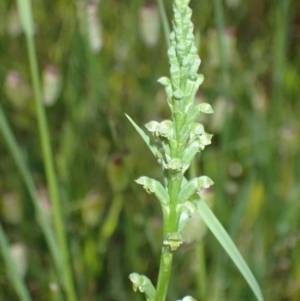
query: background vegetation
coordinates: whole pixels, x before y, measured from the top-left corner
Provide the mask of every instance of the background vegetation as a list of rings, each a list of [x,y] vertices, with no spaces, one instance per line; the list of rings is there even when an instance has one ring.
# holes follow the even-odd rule
[[[124,116],[126,111],[140,126],[153,119],[160,121],[169,116],[164,90],[156,81],[160,77],[168,74],[167,47],[161,25],[157,40],[149,40],[151,29],[155,28],[155,8],[140,1],[100,0],[97,15],[102,28],[98,33],[102,38],[102,45],[91,44],[88,29],[83,25],[85,6],[75,1],[32,1],[35,24],[35,40],[40,71],[45,83],[47,74],[58,75],[58,87],[54,79],[50,88],[44,83],[45,100],[49,89],[54,94],[52,103],[46,106],[55,161],[77,292],[80,300],[120,300],[144,298],[132,292],[128,276],[133,271],[145,274],[156,283],[161,237],[161,218],[159,204],[132,181],[141,175],[146,174],[160,179],[162,175],[154,159]],[[295,0],[240,1],[236,0],[216,1],[192,1],[193,19],[201,60],[200,73],[204,73],[205,79],[198,95],[198,101],[205,101],[213,106],[215,113],[202,120],[208,132],[214,134],[213,142],[198,159],[193,172],[209,176],[216,184],[205,194],[217,215],[239,248],[260,283],[266,300],[281,301],[298,301],[300,297],[300,233],[299,229],[300,191],[299,127],[300,57],[300,3]],[[19,144],[38,190],[42,208],[51,220],[51,207],[48,195],[37,125],[25,39],[19,26],[14,1],[0,1],[0,103]],[[26,186],[3,137],[0,132],[0,220],[11,246],[11,252],[34,300],[57,300],[57,277]],[[187,242],[176,254],[168,299],[173,300],[189,294],[202,301],[254,300],[252,293],[239,273],[211,234],[206,232],[203,224],[197,223],[186,230]],[[0,256],[0,300],[18,300],[3,261]],[[151,23],[143,33],[145,10],[153,12]],[[168,18],[172,18],[171,4],[165,1]]]

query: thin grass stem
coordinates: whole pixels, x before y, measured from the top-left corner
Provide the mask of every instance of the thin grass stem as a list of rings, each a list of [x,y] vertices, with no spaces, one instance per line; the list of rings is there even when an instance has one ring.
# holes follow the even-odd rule
[[[272,89],[272,98],[275,104],[275,110],[277,111],[284,95],[284,80],[286,65],[287,30],[287,27],[289,18],[288,14],[291,0],[281,0],[279,1],[274,1],[275,13],[275,26],[273,50],[273,61],[272,80],[273,84]],[[277,112],[272,112],[273,114]]]
[[[60,201],[56,176],[54,168],[54,162],[50,142],[50,138],[47,121],[42,99],[42,95],[40,81],[38,73],[38,69],[37,60],[33,37],[28,35],[27,36],[27,43],[31,75],[32,79],[37,113],[38,125],[45,168],[46,175],[49,191],[49,193],[53,208],[54,223],[63,260],[63,267],[64,277],[66,284],[66,292],[70,301],[75,301],[77,299],[73,282],[71,269],[70,266],[69,252],[67,243],[65,227],[63,222],[64,218]]]
[[[221,65],[221,69],[222,79],[223,85],[226,81],[226,79],[228,72],[228,65],[227,56],[224,37],[224,21],[223,10],[221,0],[213,0],[213,4],[215,15],[215,20],[216,22],[218,39],[219,53]]]
[[[62,268],[65,287],[67,296],[69,301],[76,301],[77,299],[74,286],[70,264],[69,252],[67,242],[65,229],[63,219],[63,214],[60,201],[56,176],[54,168],[54,162],[50,142],[50,138],[45,111],[43,104],[41,87],[38,69],[37,57],[34,42],[34,25],[31,8],[31,0],[24,1],[18,0],[17,3],[21,21],[26,37],[26,41],[30,66],[30,70],[33,86],[35,103],[36,105],[36,111],[38,122],[38,126],[45,169],[49,192],[49,193],[53,208],[53,214],[55,229],[57,234],[59,247],[62,258]]]
[[[160,14],[160,17],[162,22],[164,34],[165,36],[165,40],[167,44],[168,49],[170,46],[169,35],[170,37],[170,28],[164,4],[162,0],[157,0],[158,5]]]

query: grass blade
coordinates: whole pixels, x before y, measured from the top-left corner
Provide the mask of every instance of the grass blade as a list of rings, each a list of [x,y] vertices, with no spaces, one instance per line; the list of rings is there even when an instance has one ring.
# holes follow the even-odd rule
[[[140,135],[151,151],[155,157],[158,157],[160,155],[160,151],[158,149],[155,145],[151,143],[151,139],[149,137],[134,121],[126,114],[125,114],[126,116],[129,120],[136,130]]]
[[[170,32],[170,28],[164,4],[162,0],[157,0],[158,5],[160,14],[160,17],[162,22],[165,38],[166,43],[168,48],[170,47],[170,38],[169,40]]]
[[[251,288],[255,295],[259,301],[263,301],[263,297],[261,291],[257,282],[249,268],[238,250],[231,239],[228,234],[219,221],[210,209],[205,203],[204,201],[200,200],[198,202],[198,211],[201,216],[208,227],[212,232],[217,239],[240,271]]]
[[[24,31],[25,31],[30,69],[33,86],[35,103],[41,146],[50,198],[53,210],[53,218],[58,241],[59,248],[61,253],[62,261],[62,269],[66,293],[69,301],[77,301],[77,297],[74,285],[72,271],[70,265],[70,258],[68,245],[66,235],[65,225],[59,193],[55,170],[52,150],[50,142],[50,137],[46,115],[43,102],[41,85],[40,81],[37,58],[33,34],[33,30],[30,26],[30,23],[33,28],[33,19],[31,11],[31,0],[17,0],[18,10]]]
[[[228,62],[227,60],[228,54],[226,53],[226,49],[224,33],[224,17],[223,12],[222,1],[220,0],[213,0],[213,4],[217,29],[218,38],[219,54],[220,59],[222,76],[222,80],[225,81],[228,73]]]

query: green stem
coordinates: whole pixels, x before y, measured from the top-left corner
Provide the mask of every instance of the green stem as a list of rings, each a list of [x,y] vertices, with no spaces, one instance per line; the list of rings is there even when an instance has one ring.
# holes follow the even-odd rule
[[[5,236],[1,223],[0,224],[0,249],[4,258],[4,260],[7,266],[7,269],[10,275],[12,282],[21,301],[32,301],[32,300],[27,289],[23,280],[17,270],[16,266],[10,253],[9,246],[8,242]]]
[[[170,248],[169,246],[163,246],[162,248],[162,252],[160,262],[158,281],[156,290],[155,301],[164,301],[166,298],[168,287],[170,276],[172,265],[173,257],[173,253]]]
[[[170,222],[168,226],[166,228],[166,233],[163,234],[165,235],[170,232],[176,232],[177,230],[177,225],[179,216],[178,215],[176,207],[177,207],[178,201],[178,196],[183,178],[183,176],[181,172],[179,172],[175,175],[171,175],[169,178],[169,186],[170,206]]]
[[[179,216],[177,211],[178,197],[179,192],[183,178],[182,172],[178,172],[177,174],[173,175],[169,172],[169,185],[170,207],[170,213],[169,217],[164,219],[164,229],[163,234],[165,238],[168,233],[177,232],[178,220]],[[166,297],[168,288],[173,258],[173,252],[169,246],[162,246],[162,251],[161,255],[159,273],[155,301],[164,301]]]
[[[207,281],[206,276],[206,272],[205,253],[204,247],[202,241],[198,241],[196,245],[196,249],[199,260],[198,279],[197,284],[198,282],[198,296],[200,296],[200,300],[202,301],[206,300],[206,285]]]
[[[42,99],[42,95],[40,82],[38,72],[37,58],[34,43],[33,36],[28,34],[26,35],[31,75],[32,79],[37,113],[38,125],[45,168],[46,175],[49,191],[49,193],[53,208],[54,223],[58,239],[58,241],[63,260],[63,269],[66,291],[69,301],[77,301],[69,260],[69,252],[67,244],[65,229],[63,221],[63,215],[59,195],[56,177],[54,169],[54,162],[50,142],[50,137],[48,129],[47,121]]]

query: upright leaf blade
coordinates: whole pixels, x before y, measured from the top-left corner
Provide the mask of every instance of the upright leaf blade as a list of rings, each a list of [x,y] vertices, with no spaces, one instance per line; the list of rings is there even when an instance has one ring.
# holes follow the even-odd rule
[[[264,301],[262,293],[257,282],[245,261],[226,231],[221,224],[214,214],[206,204],[205,202],[199,199],[198,203],[198,211],[201,216],[203,220],[226,251],[242,274],[254,293],[256,297],[259,301]]]
[[[151,141],[150,137],[138,126],[127,114],[125,114],[126,116],[137,131],[140,135],[151,151],[155,157],[162,157],[162,155],[160,151],[159,150],[156,145],[152,144]]]

